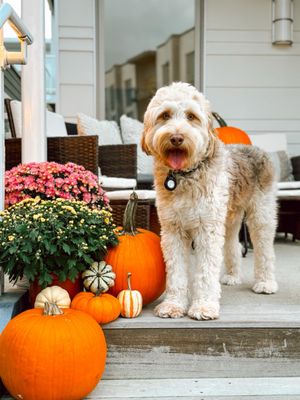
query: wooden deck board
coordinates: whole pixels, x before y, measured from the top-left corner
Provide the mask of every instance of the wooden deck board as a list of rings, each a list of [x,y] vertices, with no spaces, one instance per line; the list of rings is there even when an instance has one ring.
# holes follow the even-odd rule
[[[181,397],[177,397],[177,399],[184,400],[196,400],[194,399],[201,400],[300,400],[300,396],[298,395],[292,395],[276,396],[270,395],[272,396],[258,396],[254,395],[256,396],[217,396],[219,397],[211,396],[201,396],[185,397],[187,396]],[[143,400],[174,400],[174,397],[143,397]],[[130,397],[130,400],[139,400],[142,398],[140,397]],[[114,400],[122,400],[125,398],[119,398],[113,397]],[[93,399],[97,400],[102,398],[96,397]],[[10,398],[3,398],[3,400],[7,399],[13,399],[9,397]]]
[[[251,250],[242,263],[242,270],[243,284],[238,286],[223,286],[222,291],[220,319],[213,321],[194,321],[187,317],[179,319],[161,319],[154,316],[153,311],[155,304],[145,307],[142,313],[138,318],[132,319],[121,318],[109,324],[103,326],[104,330],[113,329],[133,329],[154,328],[158,329],[173,328],[188,328],[193,329],[204,328],[300,328],[300,246],[299,242],[294,243],[290,241],[283,243],[278,241],[275,245],[276,261],[276,273],[279,286],[279,292],[273,295],[254,294],[251,290],[253,283],[253,253]]]
[[[133,379],[160,378],[189,378],[230,377],[291,376],[299,375],[300,367],[300,329],[200,329],[171,329],[137,329],[109,330],[105,331],[108,348],[108,354],[106,367],[104,375],[105,379]]]
[[[154,329],[185,328],[193,329],[220,328],[300,328],[300,294],[299,297],[299,305],[289,304],[282,304],[280,305],[276,303],[272,305],[251,305],[247,306],[241,305],[225,305],[221,306],[221,312],[220,319],[211,321],[196,321],[186,317],[178,319],[162,319],[154,316],[153,311],[155,304],[144,309],[142,313],[138,318],[132,319],[121,318],[107,325],[103,326],[103,330],[114,329],[139,329],[150,328]]]
[[[214,397],[220,399],[232,396],[232,398],[246,396],[268,398],[267,396],[299,396],[300,399],[300,378],[295,378],[290,377],[286,378],[232,378],[228,379],[224,378],[210,379],[158,379],[136,380],[117,380],[111,381],[107,380],[103,380],[91,394],[86,399],[107,399],[114,398],[126,399],[134,397],[138,399],[147,398],[187,398],[196,398],[199,400],[206,397],[209,398]]]

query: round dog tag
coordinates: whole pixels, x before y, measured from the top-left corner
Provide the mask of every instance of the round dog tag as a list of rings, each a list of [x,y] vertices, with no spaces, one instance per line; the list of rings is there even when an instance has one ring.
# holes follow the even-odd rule
[[[176,189],[177,185],[177,184],[176,180],[174,176],[168,175],[164,183],[165,188],[170,191],[172,191]]]

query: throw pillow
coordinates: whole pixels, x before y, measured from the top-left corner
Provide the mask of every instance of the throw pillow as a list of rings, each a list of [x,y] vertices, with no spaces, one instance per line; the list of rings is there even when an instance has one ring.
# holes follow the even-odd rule
[[[114,121],[109,121],[105,120],[101,121],[86,115],[80,112],[77,116],[77,126],[78,134],[83,136],[88,135],[98,135],[98,141],[99,145],[103,145],[122,144],[122,141],[118,124]]]
[[[58,137],[67,136],[67,132],[63,116],[57,113],[49,112],[51,111],[46,110],[46,133],[47,137]],[[16,135],[17,139],[22,137],[22,105],[20,101],[16,100],[11,100],[10,104]]]
[[[283,151],[272,152],[268,153],[273,163],[275,170],[276,177],[279,182],[284,182],[293,181],[294,179],[292,172],[293,171],[291,162],[287,152],[282,150]]]
[[[120,119],[120,123],[121,127],[122,137],[125,144],[137,144],[137,169],[138,174],[153,174],[153,157],[147,155],[142,151],[140,143],[143,130],[143,123],[135,119],[125,116],[127,115],[122,115]]]

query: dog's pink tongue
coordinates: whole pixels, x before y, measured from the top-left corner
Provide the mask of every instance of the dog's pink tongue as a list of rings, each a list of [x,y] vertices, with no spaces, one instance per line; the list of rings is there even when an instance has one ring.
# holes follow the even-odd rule
[[[179,170],[182,169],[185,163],[185,157],[186,159],[185,152],[184,152],[180,150],[173,150],[169,152],[167,159],[167,161],[170,167],[175,170]]]

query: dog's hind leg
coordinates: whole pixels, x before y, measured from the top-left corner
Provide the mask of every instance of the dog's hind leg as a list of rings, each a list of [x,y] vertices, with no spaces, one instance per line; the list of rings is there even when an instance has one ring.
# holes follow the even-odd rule
[[[241,257],[241,245],[239,242],[239,232],[241,225],[244,213],[245,212],[241,210],[233,215],[231,214],[228,215],[226,223],[226,228],[224,250],[225,273],[221,280],[222,283],[228,285],[236,285],[241,283],[240,273]]]
[[[167,229],[162,229],[161,236],[161,244],[166,264],[166,270],[167,276],[165,297],[163,302],[156,307],[154,311],[155,315],[162,318],[178,318],[182,317],[187,313],[188,301],[188,281],[187,260],[189,248],[188,247],[189,244],[188,239],[183,236],[182,232],[172,229],[169,225]]]
[[[278,289],[278,285],[275,278],[275,265],[274,240],[276,228],[276,202],[274,193],[270,191],[269,193],[263,194],[256,194],[251,202],[249,209],[247,212],[247,220],[246,222],[249,228],[251,239],[254,249],[255,283],[252,290],[257,293],[264,293],[268,294],[275,293]]]

